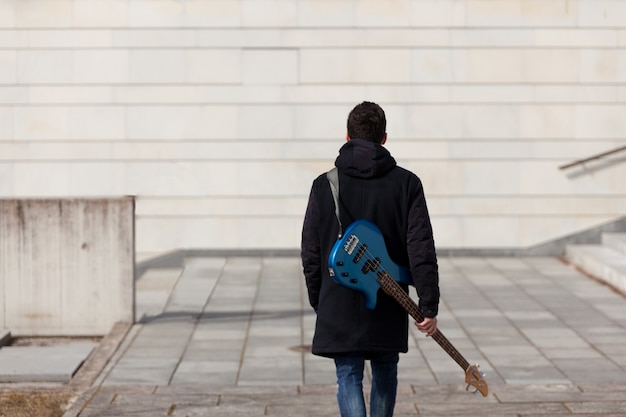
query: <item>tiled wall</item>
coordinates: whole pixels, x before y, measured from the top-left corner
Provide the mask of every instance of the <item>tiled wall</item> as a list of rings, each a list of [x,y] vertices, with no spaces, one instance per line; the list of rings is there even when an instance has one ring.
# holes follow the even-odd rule
[[[345,117],[354,104],[365,99],[381,103],[388,115],[389,148],[403,166],[415,171],[424,181],[438,246],[459,248],[526,247],[615,219],[626,212],[626,155],[562,172],[559,165],[626,144],[626,0],[0,0],[0,197],[137,195],[137,252],[160,252],[178,248],[296,248],[310,183],[320,173],[330,168],[345,135]]]

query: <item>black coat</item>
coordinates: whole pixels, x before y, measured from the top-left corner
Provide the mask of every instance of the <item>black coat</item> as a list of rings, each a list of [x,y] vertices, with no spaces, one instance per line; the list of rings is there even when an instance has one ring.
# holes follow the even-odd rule
[[[409,267],[420,301],[420,307],[425,317],[436,317],[438,310],[439,295],[437,262],[431,226],[421,182],[415,174],[396,165],[396,161],[383,146],[362,140],[352,139],[343,146],[335,163],[339,171],[340,215],[344,228],[357,219],[371,220],[381,229],[389,256],[397,264]],[[339,231],[332,194],[326,175],[322,174],[313,182],[303,226],[301,254],[310,303],[317,313],[313,350],[314,354],[328,356],[351,352],[406,352],[408,348],[408,314],[391,298],[379,290],[375,310],[366,309],[363,295],[358,291],[341,286],[329,277],[328,258]]]

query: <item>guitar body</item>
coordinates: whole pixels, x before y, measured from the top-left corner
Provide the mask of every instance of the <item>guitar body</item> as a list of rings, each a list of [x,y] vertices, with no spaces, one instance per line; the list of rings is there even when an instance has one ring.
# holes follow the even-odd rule
[[[331,277],[340,284],[346,287],[358,290],[364,294],[367,309],[374,309],[377,302],[377,293],[381,286],[369,272],[373,272],[380,264],[397,281],[404,284],[413,284],[412,278],[409,270],[393,262],[388,255],[383,236],[379,228],[373,223],[367,220],[357,220],[348,227],[342,237],[334,245],[330,253],[328,265]]]
[[[424,318],[419,308],[402,287],[398,283],[412,284],[410,270],[394,263],[388,255],[382,234],[377,226],[368,220],[358,220],[349,226],[342,237],[334,245],[329,256],[328,264],[330,276],[342,286],[360,291],[364,294],[367,308],[374,309],[376,305],[377,294],[380,289],[393,298],[418,322],[422,322]],[[473,387],[484,396],[488,396],[488,383],[483,379],[484,374],[478,370],[478,365],[471,365],[443,334],[438,328],[431,337],[450,355],[465,372],[465,381],[468,385]]]

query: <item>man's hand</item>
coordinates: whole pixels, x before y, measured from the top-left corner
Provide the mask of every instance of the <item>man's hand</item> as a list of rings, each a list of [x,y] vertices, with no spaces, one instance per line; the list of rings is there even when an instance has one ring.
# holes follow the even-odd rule
[[[418,323],[416,320],[415,324],[416,326],[421,332],[426,333],[426,336],[432,336],[437,329],[437,319],[436,317],[434,318],[424,318],[424,320],[423,321]]]

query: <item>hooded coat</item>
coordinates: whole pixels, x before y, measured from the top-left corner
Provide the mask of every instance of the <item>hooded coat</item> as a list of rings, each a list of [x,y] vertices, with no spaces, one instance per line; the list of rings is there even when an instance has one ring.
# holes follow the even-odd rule
[[[345,228],[357,219],[367,219],[376,224],[382,232],[388,254],[395,263],[409,268],[418,294],[420,309],[425,317],[435,317],[438,312],[439,293],[437,261],[431,225],[421,182],[415,174],[398,166],[394,158],[382,145],[360,139],[352,139],[343,145],[335,162],[339,178],[340,219]],[[302,231],[301,256],[310,304],[317,314],[312,350],[314,354],[332,357],[344,353],[408,352],[408,315],[400,305],[381,290],[377,293],[377,306],[372,310],[366,309],[363,293],[341,286],[329,276],[328,258],[339,232],[331,189],[325,173],[313,180]]]

